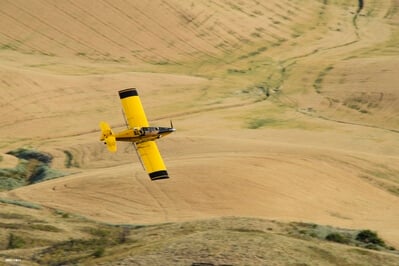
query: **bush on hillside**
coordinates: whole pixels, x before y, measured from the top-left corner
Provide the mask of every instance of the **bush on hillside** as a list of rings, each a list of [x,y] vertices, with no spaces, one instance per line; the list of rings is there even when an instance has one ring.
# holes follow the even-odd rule
[[[357,240],[366,244],[372,244],[377,245],[382,247],[386,247],[386,245],[384,241],[377,235],[377,233],[370,230],[362,230],[357,234],[356,239]],[[371,246],[373,245],[368,245]]]

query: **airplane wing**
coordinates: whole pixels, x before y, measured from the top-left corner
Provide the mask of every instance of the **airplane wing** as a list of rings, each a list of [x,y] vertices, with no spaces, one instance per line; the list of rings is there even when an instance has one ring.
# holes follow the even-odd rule
[[[144,166],[151,179],[151,180],[155,180],[169,178],[166,168],[155,141],[147,141],[135,144],[139,155]],[[125,115],[129,128],[135,128],[148,127],[149,125],[142,105],[136,89],[130,88],[131,89],[120,90],[119,93]]]
[[[139,98],[137,90],[133,88],[123,90],[119,91],[119,94],[125,115],[129,128],[142,127],[147,127],[149,126],[142,104],[140,98]]]
[[[155,141],[148,141],[136,144],[137,150],[144,166],[151,179],[151,180],[155,180],[169,178],[166,168]]]

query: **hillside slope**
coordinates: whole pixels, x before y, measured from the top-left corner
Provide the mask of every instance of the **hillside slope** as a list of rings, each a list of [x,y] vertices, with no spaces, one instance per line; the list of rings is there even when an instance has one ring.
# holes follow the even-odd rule
[[[391,245],[399,248],[399,121],[398,58],[399,54],[398,1],[365,1],[364,7],[345,1],[290,0],[261,2],[248,0],[240,1],[127,1],[2,1],[0,21],[0,45],[1,117],[0,142],[1,154],[24,145],[51,153],[55,158],[52,167],[69,172],[69,176],[14,190],[0,193],[0,197],[17,198],[111,223],[147,223],[174,222],[222,216],[247,216],[289,221],[302,221],[360,229],[365,228],[376,230]],[[177,132],[158,143],[172,179],[153,183],[147,177],[130,145],[120,144],[117,154],[109,154],[99,141],[98,121],[106,120],[116,129],[122,129],[124,123],[117,91],[129,87],[137,87],[151,124],[167,126],[172,118]],[[6,157],[5,168],[16,162]]]
[[[22,201],[20,206],[0,203],[0,223],[3,228],[0,232],[0,258],[2,265],[77,265],[188,265],[203,263],[215,265],[224,264],[237,265],[246,264],[253,265],[265,263],[276,265],[292,264],[357,265],[372,265],[379,263],[386,265],[396,265],[398,255],[393,252],[385,252],[362,249],[353,245],[345,245],[326,241],[324,237],[334,231],[349,239],[359,233],[354,231],[303,223],[286,223],[257,219],[231,217],[185,222],[144,225],[112,225],[102,224],[68,213],[57,210],[51,210],[38,206],[28,208]]]

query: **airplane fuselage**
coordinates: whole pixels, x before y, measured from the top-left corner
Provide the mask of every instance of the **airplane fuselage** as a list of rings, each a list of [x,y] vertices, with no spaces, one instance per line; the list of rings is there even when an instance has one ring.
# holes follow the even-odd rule
[[[175,129],[171,127],[140,127],[142,128],[138,128],[128,129],[123,131],[115,134],[115,137],[117,141],[124,141],[136,143],[140,143],[142,142],[155,140],[167,135],[175,131]]]

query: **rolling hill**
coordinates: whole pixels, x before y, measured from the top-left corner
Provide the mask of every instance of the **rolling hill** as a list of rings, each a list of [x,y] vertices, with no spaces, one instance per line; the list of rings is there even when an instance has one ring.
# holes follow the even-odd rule
[[[399,2],[395,0],[349,2],[338,0],[228,1],[89,1],[69,0],[65,1],[2,1],[0,12],[0,111],[0,168],[15,167],[17,159],[5,153],[21,147],[33,148],[50,154],[54,157],[51,167],[69,174],[60,178],[0,193],[0,198],[34,203],[46,208],[42,217],[52,216],[47,212],[54,209],[99,222],[117,224],[174,224],[226,217],[241,217],[276,220],[283,223],[302,222],[360,230],[369,229],[377,232],[389,246],[399,249],[399,92],[397,88],[399,60]],[[104,119],[115,129],[123,129],[124,123],[117,91],[129,87],[137,87],[151,125],[168,125],[171,119],[178,131],[158,143],[172,179],[156,182],[149,181],[131,145],[118,143],[118,152],[110,155],[99,139],[98,123]],[[290,242],[291,252],[299,243]],[[311,263],[304,259],[296,262]]]

